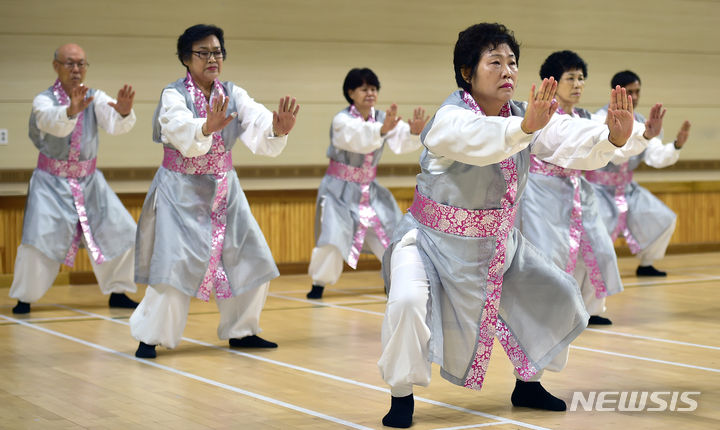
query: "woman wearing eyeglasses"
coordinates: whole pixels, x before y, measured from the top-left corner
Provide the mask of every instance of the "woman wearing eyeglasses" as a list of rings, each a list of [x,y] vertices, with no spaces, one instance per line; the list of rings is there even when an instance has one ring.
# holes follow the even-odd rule
[[[254,154],[276,156],[285,148],[288,134],[294,126],[299,107],[289,96],[281,99],[277,112],[272,112],[250,98],[246,91],[230,82],[218,81],[226,54],[222,29],[211,25],[196,25],[187,29],[178,39],[177,54],[187,73],[164,89],[153,119],[153,140],[163,145],[164,157],[147,194],[139,221],[136,245],[136,281],[149,285],[144,298],[130,319],[131,333],[140,343],[135,356],[143,358],[155,358],[157,345],[173,348],[179,343],[186,322],[190,299],[195,296],[207,302],[214,289],[220,314],[218,336],[234,347],[274,348],[278,345],[258,337],[260,313],[265,302],[270,280],[280,276],[265,239],[253,216],[232,165],[231,148],[240,138]]]

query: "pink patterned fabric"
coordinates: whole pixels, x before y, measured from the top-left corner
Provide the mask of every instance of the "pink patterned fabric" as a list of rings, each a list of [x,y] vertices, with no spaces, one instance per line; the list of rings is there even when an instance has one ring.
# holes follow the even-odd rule
[[[325,174],[345,181],[366,184],[371,182],[375,179],[377,168],[375,165],[368,168],[350,166],[330,159],[330,164]]]
[[[50,159],[40,152],[38,160],[38,168],[53,174],[58,171],[57,176],[66,177],[72,194],[76,211],[78,215],[78,222],[76,226],[76,231],[64,261],[65,266],[73,267],[76,256],[79,249],[81,238],[84,238],[90,256],[97,265],[105,262],[105,257],[97,244],[94,240],[88,220],[83,191],[82,187],[77,179],[94,173],[96,160],[79,161],[82,141],[84,110],[77,115],[77,121],[70,137],[70,145],[67,161]],[[58,78],[53,85],[52,91],[61,106],[69,106],[70,98],[64,90]]]
[[[547,176],[567,178],[573,187],[573,193],[572,208],[569,223],[569,253],[565,271],[572,275],[577,265],[577,256],[581,252],[591,283],[594,288],[596,297],[601,298],[607,296],[607,288],[601,274],[599,266],[587,234],[582,222],[582,211],[580,177],[582,173],[580,170],[563,168],[543,161],[534,155],[530,155],[530,172]]]
[[[356,268],[368,228],[372,227],[383,247],[387,248],[390,242],[389,238],[382,226],[381,222],[370,202],[370,186],[376,175],[376,166],[373,166],[373,153],[367,153],[364,158],[363,164],[359,168],[347,165],[331,160],[327,171],[328,175],[344,180],[360,184],[361,198],[358,206],[359,222],[352,241],[350,252],[347,258],[348,265],[354,269]],[[349,111],[352,116],[364,120],[355,106],[351,105]],[[374,108],[366,121],[375,123]]]
[[[633,174],[629,167],[629,163],[626,162],[620,166],[619,172],[597,171],[591,171],[585,172],[585,177],[589,181],[596,184],[615,187],[615,193],[614,200],[619,213],[616,227],[611,236],[614,241],[622,233],[632,253],[637,255],[641,250],[639,244],[629,230],[627,223],[627,219],[628,205],[625,190],[626,186],[632,182]]]
[[[96,169],[96,157],[90,160],[80,161],[59,160],[48,157],[41,152],[38,157],[37,168],[56,176],[70,178],[80,178],[91,175]]]
[[[439,203],[423,195],[416,189],[412,205],[408,210],[418,222],[433,229],[444,233],[468,237],[488,237],[496,235],[499,229],[509,230],[512,226],[517,208],[503,209],[474,210],[459,208]]]
[[[211,227],[212,231],[210,257],[207,270],[197,292],[196,297],[208,302],[214,286],[216,298],[223,299],[232,297],[232,292],[227,275],[223,267],[222,256],[226,227],[227,196],[228,188],[227,173],[232,167],[231,153],[226,151],[221,132],[213,132],[212,143],[209,153],[198,157],[184,157],[176,150],[166,148],[163,166],[169,169],[188,174],[213,174],[218,185],[211,209]],[[196,85],[188,71],[185,81],[186,88],[191,95],[199,118],[207,118],[206,100],[204,94]],[[224,90],[219,81],[215,79],[209,102],[211,106],[219,96],[225,96]]]
[[[462,95],[463,101],[476,113],[480,114],[484,116],[488,116],[480,106],[479,106],[472,96],[467,92],[463,90]],[[509,117],[511,114],[511,112],[509,103],[505,103],[507,104],[503,105],[498,116],[505,117]]]
[[[506,352],[506,354],[522,379],[526,381],[533,377],[538,371],[530,362],[515,338],[507,326],[502,321],[498,319],[497,326],[497,332],[496,336]]]
[[[566,114],[566,113],[559,105],[556,111],[556,112],[561,115]],[[571,117],[572,116],[579,116],[579,112],[577,109],[573,108]]]
[[[179,151],[165,146],[164,151],[164,156],[162,165],[167,169],[184,174],[197,175],[212,174],[219,175],[224,173],[233,169],[232,158],[232,152],[226,152],[210,153],[195,157],[184,157]]]

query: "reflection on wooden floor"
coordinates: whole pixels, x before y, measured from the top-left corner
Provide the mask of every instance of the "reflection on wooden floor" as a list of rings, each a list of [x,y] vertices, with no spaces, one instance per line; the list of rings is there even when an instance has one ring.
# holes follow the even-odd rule
[[[328,289],[321,303],[304,299],[311,282],[306,276],[285,276],[273,281],[261,322],[264,329],[263,336],[281,345],[274,351],[231,350],[215,336],[218,317],[216,305],[193,300],[183,343],[175,350],[158,349],[157,360],[136,360],[133,355],[136,345],[126,324],[131,311],[109,309],[97,286],[54,286],[27,317],[13,317],[6,288],[0,291],[0,428],[61,428],[288,429],[381,428],[380,420],[389,406],[389,395],[375,365],[380,353],[380,329],[385,301],[378,272],[345,273],[336,287]],[[720,253],[670,256],[656,266],[671,273],[665,280],[639,279],[633,275],[637,262],[631,258],[620,259],[626,291],[609,299],[606,315],[615,323],[608,328],[589,328],[573,343],[567,368],[559,373],[546,372],[544,386],[570,403],[574,392],[606,391],[615,392],[661,392],[670,409],[672,393],[691,392],[698,405],[695,411],[636,412],[596,411],[540,412],[511,406],[509,398],[514,382],[511,365],[497,344],[483,391],[475,392],[455,386],[440,378],[435,365],[431,386],[416,389],[415,429],[479,428],[656,429],[720,428]],[[608,394],[605,407],[616,408],[618,395]],[[679,400],[672,408],[688,407]],[[142,288],[134,297],[142,298]]]

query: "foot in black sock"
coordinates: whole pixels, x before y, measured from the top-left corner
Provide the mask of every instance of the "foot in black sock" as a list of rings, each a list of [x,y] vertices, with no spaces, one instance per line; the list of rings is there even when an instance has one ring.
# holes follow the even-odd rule
[[[653,265],[649,265],[647,266],[638,266],[636,272],[636,276],[661,277],[667,277],[667,272],[657,270]]]
[[[588,324],[591,325],[610,325],[613,323],[610,319],[596,315],[591,315],[593,316],[590,316]]]
[[[391,397],[391,407],[388,413],[383,417],[382,422],[384,426],[399,428],[409,428],[412,424],[412,418],[414,411],[414,401],[413,394],[403,397]]]
[[[566,411],[566,405],[564,401],[554,396],[545,390],[539,382],[525,382],[520,380],[516,380],[516,385],[511,397],[511,401],[514,406],[525,407],[553,411]]]
[[[135,356],[139,358],[156,358],[156,354],[155,345],[150,345],[143,343],[145,342],[140,342],[138,348],[135,353]]]
[[[16,306],[12,308],[12,313],[15,314],[26,314],[30,312],[30,303],[23,302],[19,300]]]
[[[277,343],[271,342],[263,339],[256,335],[252,335],[241,338],[233,338],[229,339],[229,343],[231,347],[254,348],[276,348],[278,347]]]
[[[135,309],[138,305],[138,303],[129,298],[125,293],[111,293],[109,300],[109,307],[114,308],[120,308]]]
[[[312,285],[312,287],[311,291],[307,293],[306,297],[309,299],[318,299],[322,298],[322,295],[324,290],[324,286],[316,285]]]

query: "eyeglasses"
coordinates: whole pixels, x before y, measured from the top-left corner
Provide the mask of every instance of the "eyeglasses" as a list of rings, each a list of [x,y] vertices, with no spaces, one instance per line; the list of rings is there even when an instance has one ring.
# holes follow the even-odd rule
[[[212,55],[215,59],[223,59],[224,56],[222,50],[217,50],[215,51],[192,51],[193,54],[204,60],[208,61]]]
[[[65,69],[71,70],[75,68],[76,67],[81,70],[87,69],[89,67],[89,63],[84,61],[76,62],[69,61],[65,62],[61,62],[57,62],[62,65]]]

